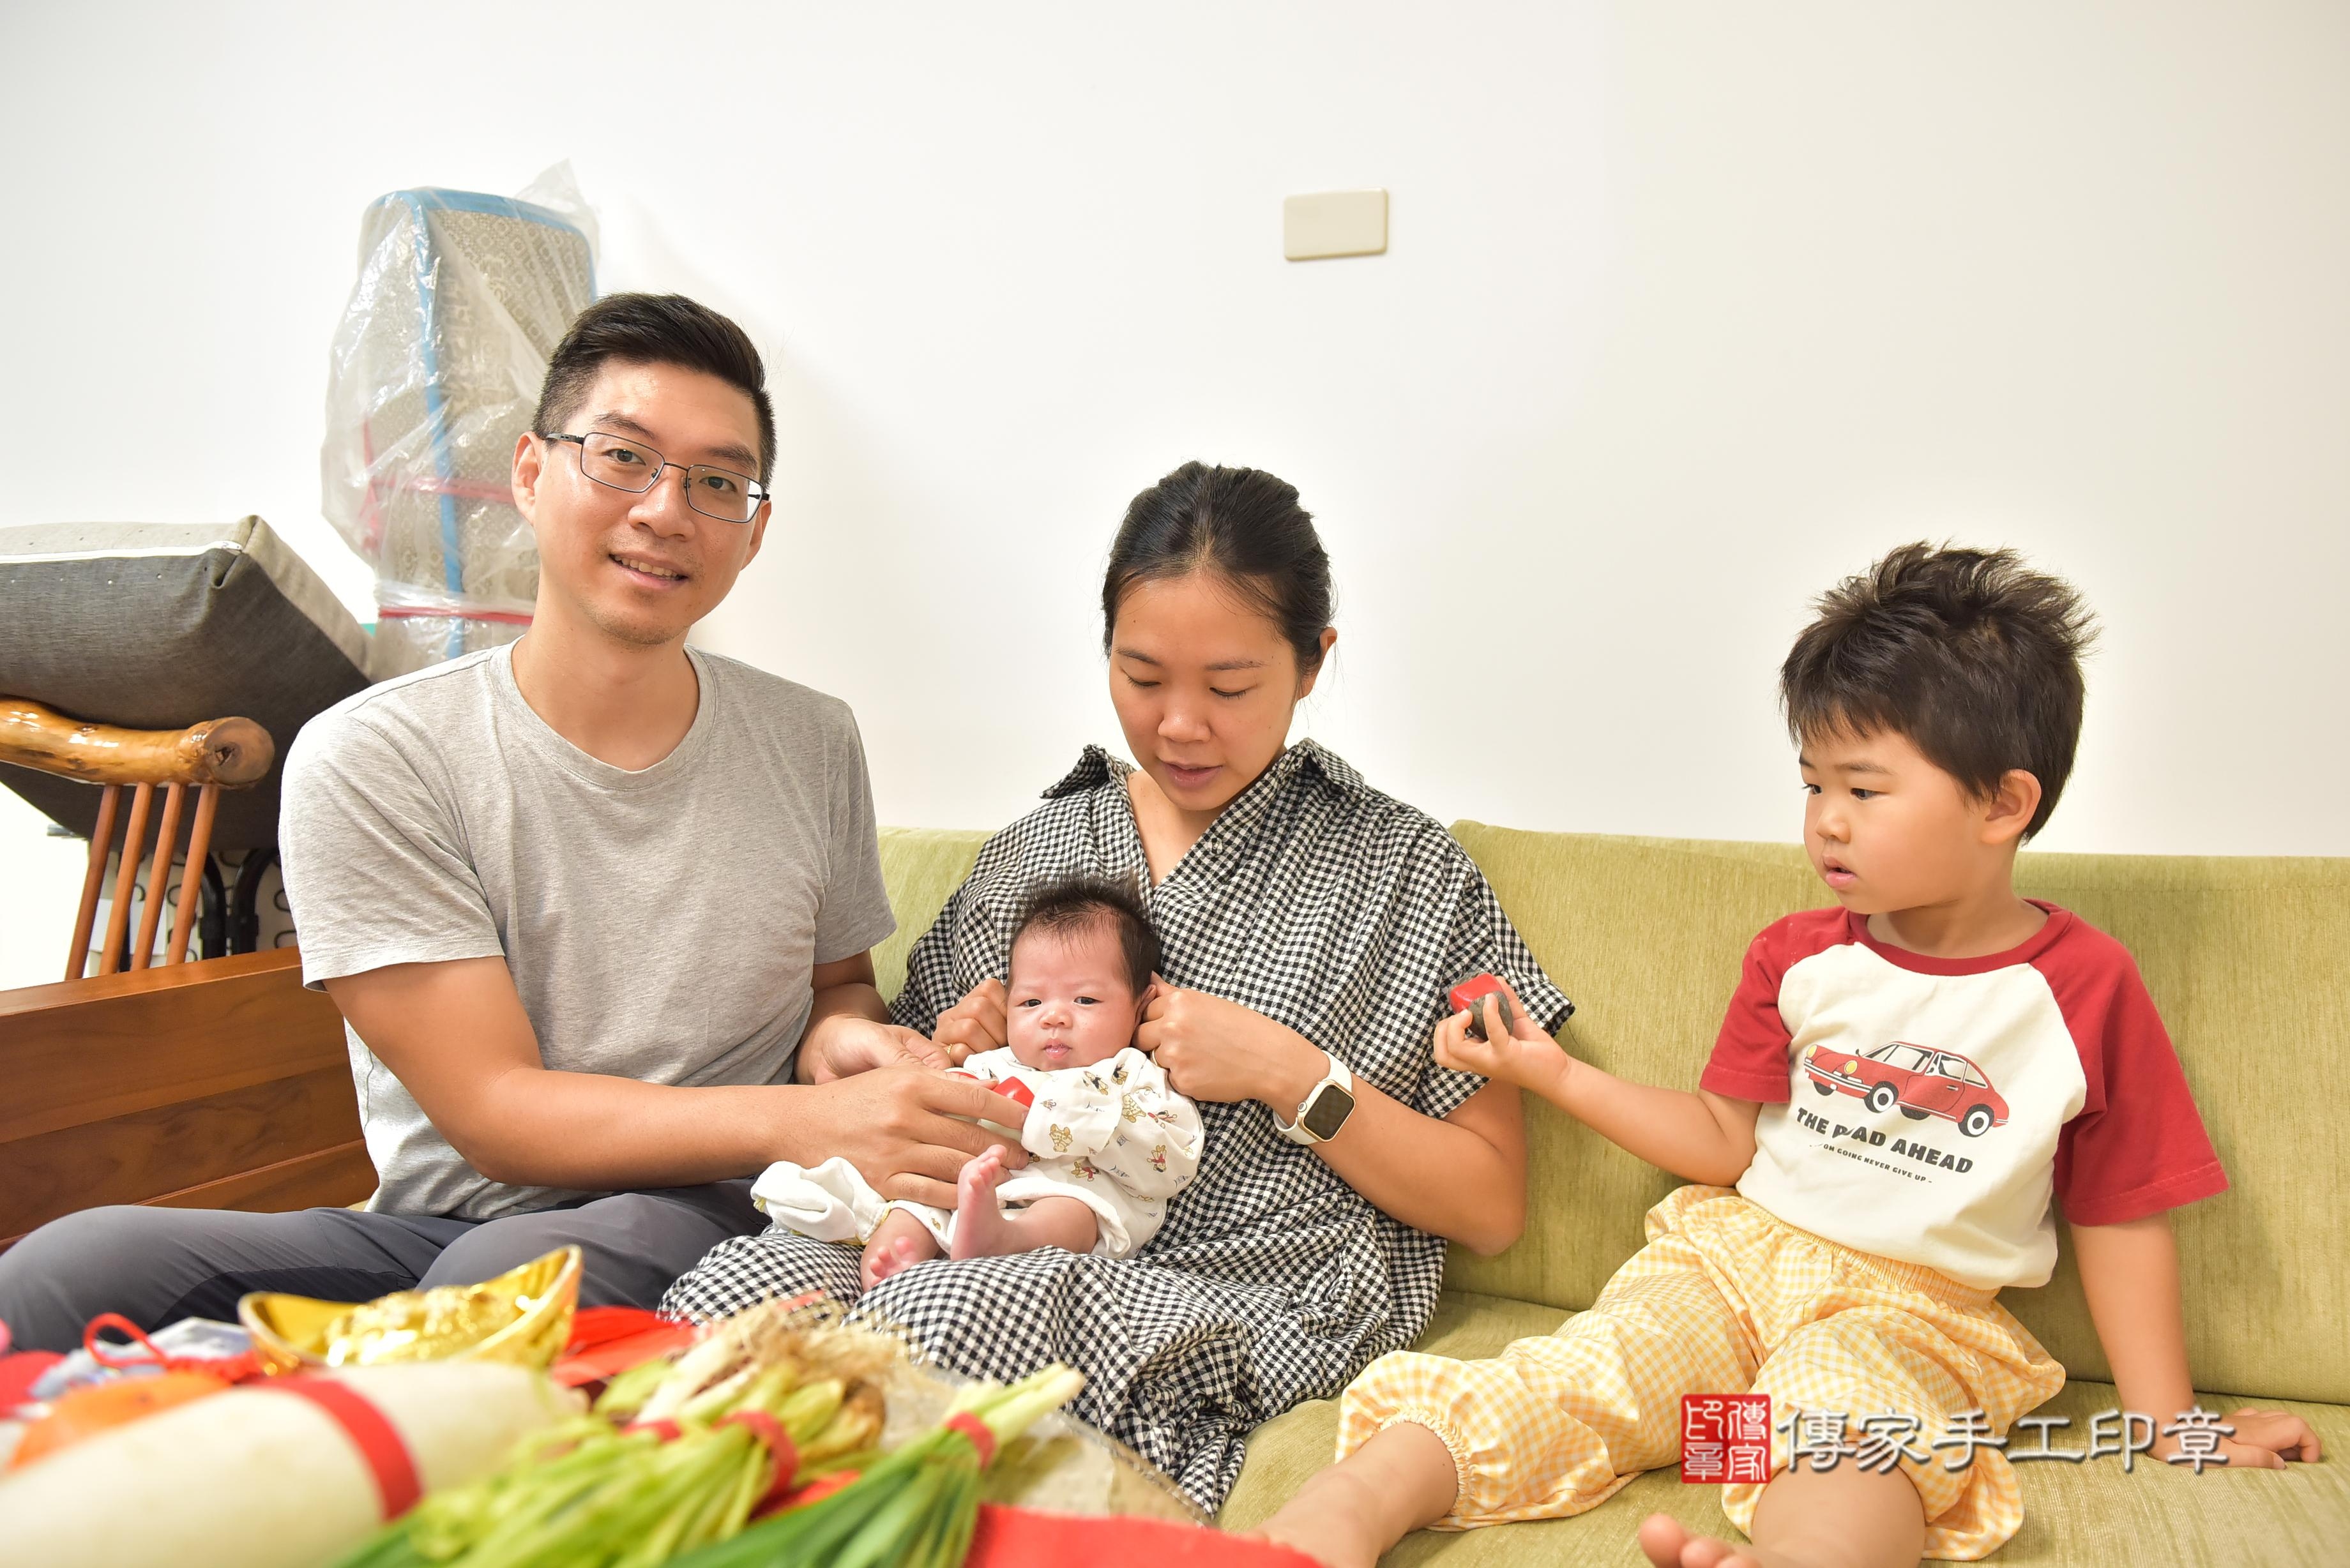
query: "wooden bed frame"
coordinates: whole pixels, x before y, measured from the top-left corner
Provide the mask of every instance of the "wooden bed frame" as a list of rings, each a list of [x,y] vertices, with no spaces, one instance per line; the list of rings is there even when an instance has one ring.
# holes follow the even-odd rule
[[[298,952],[289,948],[0,992],[0,1249],[47,1220],[95,1205],[129,1203],[270,1211],[359,1202],[371,1194],[377,1179],[361,1137],[341,1017],[327,995],[302,989]]]

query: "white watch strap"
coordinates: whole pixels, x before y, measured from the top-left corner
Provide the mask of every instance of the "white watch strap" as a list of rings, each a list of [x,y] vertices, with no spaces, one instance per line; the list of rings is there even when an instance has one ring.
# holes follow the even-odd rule
[[[1309,1088],[1299,1103],[1292,1121],[1284,1123],[1276,1118],[1276,1130],[1287,1140],[1305,1146],[1323,1141],[1303,1126],[1305,1112],[1325,1086],[1334,1085],[1353,1096],[1353,1077],[1348,1068],[1332,1054],[1324,1051],[1327,1066],[1324,1076]]]

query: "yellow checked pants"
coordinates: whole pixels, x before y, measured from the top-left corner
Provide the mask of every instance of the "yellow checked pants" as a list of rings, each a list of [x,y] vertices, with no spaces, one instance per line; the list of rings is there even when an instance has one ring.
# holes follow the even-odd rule
[[[2009,1540],[2022,1520],[2017,1479],[1995,1448],[1930,1449],[1978,1408],[1995,1436],[2062,1388],[2064,1372],[1994,1297],[1927,1268],[1862,1254],[1788,1225],[1729,1189],[1692,1186],[1677,1189],[1647,1216],[1648,1244],[1615,1274],[1594,1304],[1552,1334],[1517,1341],[1492,1360],[1466,1362],[1404,1351],[1377,1360],[1344,1395],[1337,1454],[1342,1459],[1385,1427],[1404,1420],[1431,1428],[1452,1452],[1460,1494],[1440,1530],[1576,1514],[1595,1507],[1641,1471],[1679,1462],[1682,1395],[1762,1392],[1772,1396],[1773,1476],[1788,1465],[1791,1409],[1845,1413],[1845,1440],[1859,1442],[1866,1417],[1916,1417],[1898,1463],[1925,1501],[1928,1558],[1979,1559]],[[1723,1508],[1742,1530],[1750,1527],[1762,1486],[1748,1481],[1723,1487]],[[1806,1454],[1825,1449],[1815,1426]]]

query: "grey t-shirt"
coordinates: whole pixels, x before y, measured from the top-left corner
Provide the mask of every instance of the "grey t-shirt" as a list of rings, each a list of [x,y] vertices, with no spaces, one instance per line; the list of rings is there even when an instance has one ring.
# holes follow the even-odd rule
[[[812,1004],[811,969],[868,950],[892,931],[861,741],[846,703],[738,662],[689,648],[700,696],[693,725],[671,754],[641,772],[611,767],[568,743],[529,708],[514,680],[510,647],[447,662],[359,692],[307,723],[286,757],[280,835],[285,880],[309,985],[393,964],[504,956],[547,1066],[685,1086],[785,1082]],[[380,1178],[373,1209],[479,1219],[548,1207],[581,1193],[489,1182],[444,1140],[401,1083],[347,1030],[366,1142]]]

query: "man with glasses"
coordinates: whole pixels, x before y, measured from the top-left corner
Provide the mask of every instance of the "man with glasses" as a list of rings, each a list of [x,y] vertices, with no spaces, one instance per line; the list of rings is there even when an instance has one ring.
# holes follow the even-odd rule
[[[287,754],[281,832],[284,874],[310,985],[323,985],[345,1014],[364,1131],[380,1183],[367,1210],[263,1214],[140,1208],[88,1210],[39,1230],[0,1256],[0,1314],[24,1348],[70,1348],[97,1313],[120,1311],[150,1330],[185,1315],[232,1318],[238,1295],[258,1289],[359,1301],[398,1289],[476,1282],[567,1243],[585,1251],[584,1303],[650,1306],[716,1241],[763,1227],[747,1179],[772,1162],[847,1157],[884,1195],[951,1207],[960,1166],[989,1142],[973,1124],[994,1102],[970,1080],[870,1067],[943,1062],[927,1040],[888,1024],[868,950],[892,931],[859,733],[841,701],[686,644],[759,550],[768,521],[775,434],[759,354],[737,325],[686,298],[634,295],[600,300],[577,319],[552,358],[533,431],[516,441],[513,493],[536,535],[542,571],[533,625],[520,640],[370,688],[307,724]]]

